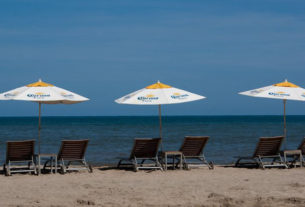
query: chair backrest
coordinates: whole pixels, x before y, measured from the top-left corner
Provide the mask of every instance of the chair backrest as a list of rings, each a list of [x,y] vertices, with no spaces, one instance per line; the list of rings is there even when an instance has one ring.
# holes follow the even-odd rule
[[[184,156],[199,156],[202,152],[206,144],[209,139],[209,137],[207,136],[186,136],[179,151],[181,151],[182,152]]]
[[[85,140],[62,140],[62,142],[59,153],[58,154],[58,160],[62,159],[73,160],[79,160],[83,159],[88,145],[89,140],[87,139]]]
[[[298,148],[300,151],[301,149],[303,156],[305,153],[305,138],[304,138]]]
[[[23,141],[9,141],[7,142],[6,159],[6,163],[8,163],[10,161],[25,161],[32,160],[34,155],[35,140],[25,140]]]
[[[264,137],[260,138],[255,151],[253,157],[264,156],[269,156],[278,155],[280,151],[281,145],[283,141],[284,137],[283,136],[279,136],[277,137]]]
[[[134,140],[134,144],[133,148],[131,152],[130,159],[133,159],[134,157],[139,158],[152,158],[156,157],[158,152],[159,146],[161,142],[161,138],[137,138],[135,139]]]

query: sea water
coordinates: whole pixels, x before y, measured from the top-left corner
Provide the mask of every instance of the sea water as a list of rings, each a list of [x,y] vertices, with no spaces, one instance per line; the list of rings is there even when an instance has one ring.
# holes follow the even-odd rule
[[[41,153],[58,153],[62,139],[88,139],[90,140],[86,155],[86,160],[95,165],[110,164],[116,164],[119,157],[128,157],[132,147],[134,138],[151,138],[159,136],[159,121],[157,116],[139,116],[135,117],[123,116],[117,116],[113,117],[42,117],[41,142]],[[252,155],[259,137],[266,136],[279,136],[283,134],[283,116],[167,116],[162,118],[163,128],[163,150],[178,150],[182,143],[184,136],[209,136],[210,138],[204,150],[204,153],[207,159],[217,164],[229,164],[235,161],[234,156],[247,155]],[[5,160],[6,146],[6,141],[15,140],[37,139],[38,131],[38,117],[2,117],[0,120],[0,160],[2,164]],[[305,116],[287,116],[287,145],[282,147],[288,149],[296,149],[305,135]]]

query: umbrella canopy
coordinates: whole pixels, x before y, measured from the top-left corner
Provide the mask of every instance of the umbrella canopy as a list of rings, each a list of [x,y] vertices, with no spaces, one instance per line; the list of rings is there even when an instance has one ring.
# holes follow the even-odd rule
[[[238,94],[256,97],[268,98],[277,99],[282,99],[284,104],[284,137],[286,138],[287,134],[286,123],[286,100],[288,100],[305,101],[305,89],[298,86],[285,80],[284,82],[278,83],[273,85],[260,88],[243,92],[242,92]]]
[[[195,94],[184,90],[178,89],[168,85],[159,82],[148,86],[144,88],[129,94],[114,101],[120,104],[146,105],[159,105],[159,111],[160,133],[160,138],[162,138],[162,130],[161,109],[161,105],[166,104],[175,104],[194,101],[206,98],[200,95]]]
[[[153,105],[174,104],[181,103],[199,100],[206,98],[203,96],[199,95],[183,90],[175,88],[165,84],[161,83],[159,81],[156,83],[148,86],[144,88],[129,94],[123,97],[116,100],[114,101],[120,104],[146,105]]]
[[[40,79],[39,81],[34,83],[5,92],[1,94],[0,95],[0,100],[16,100],[29,101],[46,104],[72,104],[81,102],[89,100],[89,99],[79,95],[67,90],[60,88],[48,83],[42,82]]]
[[[285,82],[283,82],[269,86],[264,87],[252,90],[239,93],[239,94],[244,95],[256,97],[269,98],[286,100],[290,100],[305,101],[305,89],[298,86],[285,80]]]
[[[40,154],[40,140],[41,118],[41,104],[71,104],[83,102],[90,100],[87,98],[79,95],[67,90],[60,88],[48,83],[43,82],[40,80],[34,83],[5,92],[0,95],[0,100],[13,100],[30,101],[39,103],[39,116],[38,139],[38,148]]]

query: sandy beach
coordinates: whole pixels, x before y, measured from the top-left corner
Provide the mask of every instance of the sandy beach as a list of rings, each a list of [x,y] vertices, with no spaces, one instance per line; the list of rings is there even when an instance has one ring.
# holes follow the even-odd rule
[[[33,206],[47,206],[52,207],[75,206],[207,206],[293,206],[305,206],[305,185],[304,180],[305,168],[291,169],[269,169],[265,170],[257,169],[247,169],[227,168],[216,166],[215,170],[199,169],[193,169],[189,171],[170,170],[165,172],[157,171],[148,172],[142,171],[136,173],[131,171],[104,168],[95,168],[93,173],[82,172],[78,173],[69,173],[64,175],[58,174],[55,175],[47,174],[39,176],[15,174],[9,177],[0,176],[0,181],[1,185],[0,192],[0,206],[22,207]]]

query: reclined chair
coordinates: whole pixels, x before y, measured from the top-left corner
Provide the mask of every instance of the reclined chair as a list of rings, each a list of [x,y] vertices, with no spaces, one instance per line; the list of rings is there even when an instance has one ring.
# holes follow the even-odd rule
[[[264,169],[267,167],[280,167],[289,168],[286,164],[282,159],[280,152],[281,145],[283,141],[284,137],[280,136],[278,137],[264,137],[260,138],[253,155],[252,156],[244,157],[236,157],[238,158],[235,164],[235,167],[248,167],[252,165],[255,165]],[[241,162],[241,160],[248,160],[248,162]],[[264,160],[269,160],[269,163],[268,161]]]
[[[305,154],[305,137],[300,144],[298,148],[298,150],[301,150],[303,157]],[[304,161],[304,158],[303,159]]]
[[[292,166],[296,167],[298,161],[300,165],[300,167],[304,166],[304,157],[303,157],[305,154],[305,137],[301,142],[297,149],[295,150],[287,150],[283,151],[284,156],[284,160],[289,167],[293,167]],[[287,160],[287,158],[289,159],[290,157],[290,161]]]
[[[203,153],[204,148],[206,144],[209,139],[209,137],[199,136],[186,136],[182,145],[179,151],[183,153],[183,164],[186,169],[189,169],[193,167],[200,167],[204,166],[209,168],[210,169],[214,169],[214,165],[213,162],[208,162],[205,157]]]
[[[85,158],[85,154],[88,144],[89,140],[85,139],[87,140],[62,140],[62,142],[57,158],[58,165],[64,175],[67,171],[71,171],[88,170],[89,173],[93,172],[92,166],[86,162]],[[44,165],[44,170],[52,164],[51,161],[53,160],[47,160]]]
[[[5,173],[5,175],[10,176],[12,172],[13,173],[20,172],[27,172],[37,174],[37,168],[35,162],[34,151],[35,141],[33,140],[27,140],[23,141],[8,141],[7,143],[6,156],[6,161],[4,165],[3,166],[3,170]]]
[[[158,169],[163,170],[163,169],[158,159],[158,150],[161,140],[161,138],[136,138],[134,141],[134,145],[130,155],[129,158],[124,158],[119,160],[117,167],[119,168],[122,166],[131,166],[136,172],[140,169]],[[149,161],[149,163],[146,162]]]

